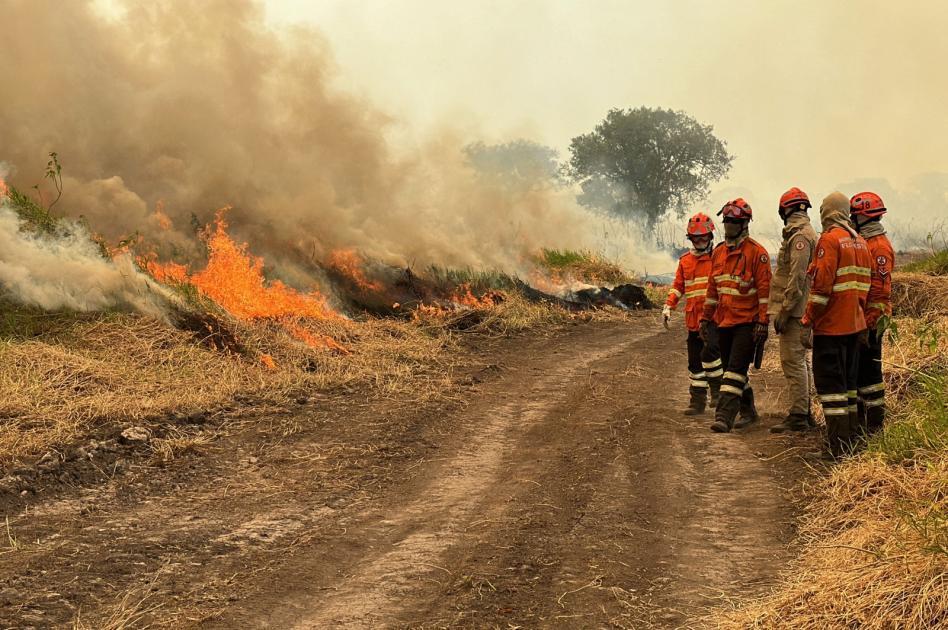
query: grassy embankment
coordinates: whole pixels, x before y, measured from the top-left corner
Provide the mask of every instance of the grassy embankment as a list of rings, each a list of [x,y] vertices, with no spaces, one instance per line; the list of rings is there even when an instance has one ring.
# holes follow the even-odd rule
[[[70,445],[94,435],[111,434],[130,424],[160,422],[172,417],[210,411],[238,404],[251,410],[255,405],[279,404],[322,390],[364,388],[383,396],[427,399],[447,391],[453,367],[463,358],[461,335],[507,335],[533,329],[551,330],[577,316],[550,305],[528,301],[514,289],[513,279],[503,273],[432,269],[433,281],[446,287],[464,285],[478,296],[489,290],[501,290],[503,298],[458,310],[421,309],[400,318],[359,317],[358,322],[344,317],[293,322],[315,337],[330,338],[340,348],[311,347],[289,333],[285,322],[236,320],[188,285],[174,288],[187,308],[214,321],[236,341],[236,349],[221,350],[189,330],[129,312],[49,312],[0,299],[0,460],[0,472],[10,470],[46,455],[60,456]],[[11,189],[8,201],[24,221],[24,228],[39,235],[54,235],[63,225],[23,194]],[[555,252],[550,272],[567,266],[588,280],[620,277],[621,272],[592,255]],[[164,457],[174,457],[174,437],[152,445]],[[182,449],[194,442],[180,440]]]
[[[948,252],[941,252],[893,276],[895,316],[884,347],[889,417],[885,430],[870,441],[865,451],[839,465],[808,490],[812,498],[801,522],[802,552],[773,593],[761,600],[717,612],[712,622],[724,628],[777,627],[810,628],[931,628],[948,626],[948,274]]]

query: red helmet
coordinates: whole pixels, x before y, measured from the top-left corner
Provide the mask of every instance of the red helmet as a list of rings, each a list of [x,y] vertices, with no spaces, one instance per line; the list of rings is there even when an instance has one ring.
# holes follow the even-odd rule
[[[752,220],[752,209],[748,203],[742,198],[738,198],[734,200],[727,202],[717,214],[722,215],[726,218],[733,218],[745,220]]]
[[[702,212],[699,212],[689,219],[687,227],[687,233],[688,237],[711,236],[715,230],[715,226],[711,218]]]
[[[785,210],[795,209],[804,210],[813,206],[806,193],[796,187],[793,187],[788,190],[780,197],[779,208]]]
[[[853,215],[862,215],[871,218],[879,217],[886,213],[886,209],[883,201],[879,195],[871,192],[861,192],[851,198],[850,203],[850,213]]]

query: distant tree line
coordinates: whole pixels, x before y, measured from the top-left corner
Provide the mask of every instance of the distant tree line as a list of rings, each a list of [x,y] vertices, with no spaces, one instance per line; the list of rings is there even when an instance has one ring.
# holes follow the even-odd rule
[[[726,143],[715,136],[711,126],[702,124],[684,112],[658,108],[640,107],[626,110],[612,109],[592,132],[571,139],[569,160],[562,164],[555,149],[527,140],[518,140],[498,145],[472,144],[464,149],[468,161],[480,173],[506,187],[522,190],[548,185],[577,184],[582,191],[576,199],[584,206],[640,224],[650,233],[661,219],[670,212],[680,217],[695,203],[707,198],[711,184],[726,176],[734,157],[728,153]]]

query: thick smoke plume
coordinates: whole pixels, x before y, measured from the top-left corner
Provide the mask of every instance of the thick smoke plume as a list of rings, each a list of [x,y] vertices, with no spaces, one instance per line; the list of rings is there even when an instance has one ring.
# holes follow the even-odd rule
[[[203,254],[192,225],[209,222],[216,208],[233,205],[229,218],[235,235],[289,274],[325,258],[332,249],[351,246],[390,264],[489,266],[520,269],[526,253],[542,246],[599,248],[602,228],[566,193],[537,189],[516,193],[486,184],[464,162],[461,139],[446,133],[408,152],[394,152],[384,139],[391,122],[378,109],[333,88],[334,66],[323,37],[303,27],[276,33],[265,25],[262,6],[251,0],[162,1],[118,0],[118,14],[103,14],[93,2],[44,3],[31,0],[8,0],[3,7],[6,24],[16,24],[0,40],[0,71],[6,87],[0,109],[0,151],[17,169],[11,182],[26,190],[40,178],[48,151],[57,151],[64,165],[65,193],[60,206],[73,215],[84,215],[95,229],[111,240],[139,231],[166,259],[195,260]],[[172,226],[155,209],[160,206]]]
[[[166,292],[136,269],[129,255],[120,256],[114,260],[106,260],[81,225],[72,225],[60,235],[41,236],[22,229],[22,222],[15,212],[4,205],[0,205],[0,286],[24,303],[41,307],[47,310],[71,309],[81,311],[101,310],[119,307],[128,307],[159,318],[164,316],[167,297]]]

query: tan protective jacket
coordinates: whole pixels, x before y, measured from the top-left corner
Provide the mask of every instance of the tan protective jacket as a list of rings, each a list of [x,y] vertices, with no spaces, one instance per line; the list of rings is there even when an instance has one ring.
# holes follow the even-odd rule
[[[817,241],[817,235],[806,212],[795,212],[789,218],[783,230],[783,239],[776,263],[776,268],[770,287],[770,296],[768,314],[774,319],[782,309],[786,309],[791,317],[802,318],[805,311],[808,295],[807,269],[811,261]]]

